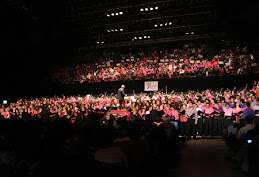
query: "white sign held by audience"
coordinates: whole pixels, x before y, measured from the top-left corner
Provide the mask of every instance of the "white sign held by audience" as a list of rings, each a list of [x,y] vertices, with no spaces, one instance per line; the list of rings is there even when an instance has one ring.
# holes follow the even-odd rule
[[[147,81],[145,82],[144,83],[144,91],[158,91],[158,81]]]

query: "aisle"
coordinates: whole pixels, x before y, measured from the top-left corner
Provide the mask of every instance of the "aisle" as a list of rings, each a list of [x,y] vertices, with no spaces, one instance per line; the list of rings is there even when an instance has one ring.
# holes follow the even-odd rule
[[[217,139],[200,139],[196,141],[194,140],[190,140],[185,143],[180,153],[180,157],[179,166],[172,171],[173,172],[172,176],[185,177],[243,177],[238,170],[235,170],[231,168],[230,169],[231,163],[225,159],[228,156],[230,156],[230,152],[226,149],[225,142]]]

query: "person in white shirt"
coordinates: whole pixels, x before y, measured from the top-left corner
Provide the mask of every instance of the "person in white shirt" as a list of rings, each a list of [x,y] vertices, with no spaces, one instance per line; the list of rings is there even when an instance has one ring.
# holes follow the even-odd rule
[[[195,103],[196,112],[197,110],[198,120],[198,135],[201,136],[202,134],[203,121],[202,118],[201,113],[203,113],[203,111],[201,107],[200,105],[200,107],[196,104]]]

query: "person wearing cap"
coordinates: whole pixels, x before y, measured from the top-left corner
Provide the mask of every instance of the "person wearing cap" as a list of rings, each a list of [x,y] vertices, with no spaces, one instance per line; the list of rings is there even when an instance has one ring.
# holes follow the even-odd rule
[[[125,94],[124,89],[125,89],[125,85],[122,85],[121,88],[118,89],[118,95],[119,105],[119,109],[122,109],[123,107],[123,103]]]

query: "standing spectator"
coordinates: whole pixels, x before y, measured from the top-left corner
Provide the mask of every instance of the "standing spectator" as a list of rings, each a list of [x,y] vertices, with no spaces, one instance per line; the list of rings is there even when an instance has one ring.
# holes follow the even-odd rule
[[[258,117],[259,117],[259,97],[256,101],[256,104],[253,108],[255,112],[255,116]]]
[[[204,116],[205,122],[204,120],[205,130],[205,136],[211,135],[210,136],[213,134],[212,126],[213,120],[213,114],[211,114],[215,111],[214,110],[211,106],[210,108],[210,103],[208,102],[207,101],[206,106],[204,109]]]
[[[214,112],[214,119],[213,126],[214,124],[213,128],[215,137],[216,136],[221,136],[222,128],[222,116],[223,110],[221,107],[220,108],[218,103],[215,103]]]
[[[254,116],[255,115],[255,111],[250,107],[250,102],[246,102],[246,107],[244,109],[242,118],[243,116],[244,120],[248,115],[250,115]]]
[[[228,126],[228,125],[232,118],[233,114],[233,109],[231,108],[230,107],[229,103],[226,103],[226,107],[224,108],[223,109],[224,115],[223,124],[223,128],[221,129],[225,130]]]
[[[192,134],[193,136],[193,137],[196,141],[196,130],[195,125],[197,125],[198,117],[196,109],[193,107],[193,103],[191,102],[189,102],[189,106],[186,111],[185,114],[185,115],[187,118],[187,135],[189,140],[191,137]]]
[[[119,109],[121,110],[123,107],[123,103],[125,94],[124,89],[125,89],[125,85],[122,85],[121,88],[118,89],[118,94],[119,106],[120,104]]]

